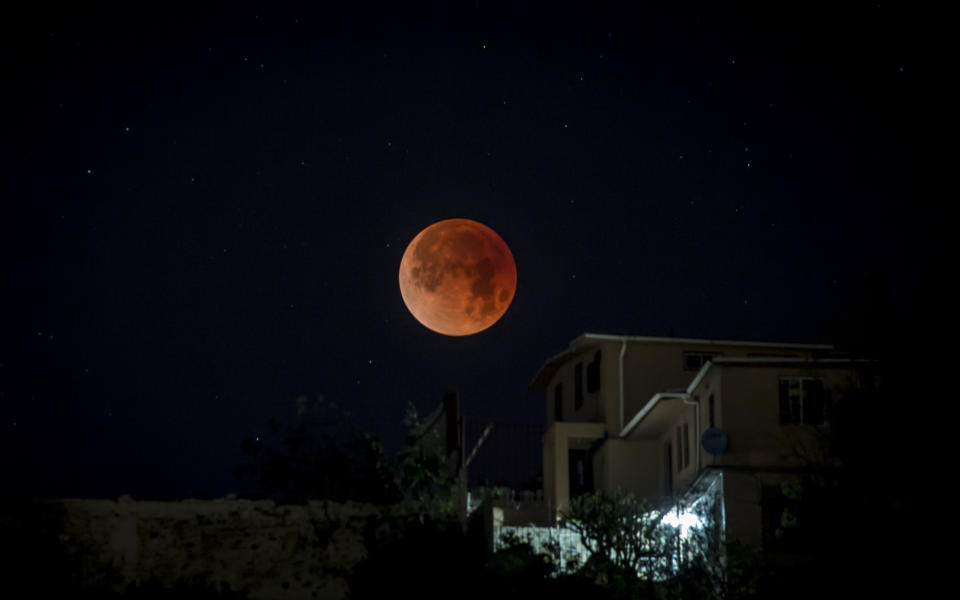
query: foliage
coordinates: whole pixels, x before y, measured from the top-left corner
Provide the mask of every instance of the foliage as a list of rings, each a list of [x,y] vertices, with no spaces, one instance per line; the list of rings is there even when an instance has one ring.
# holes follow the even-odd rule
[[[600,581],[616,587],[639,583],[640,579],[650,581],[662,575],[669,566],[676,540],[660,524],[659,515],[644,501],[631,494],[618,489],[611,494],[596,493],[584,495],[571,500],[570,507],[564,517],[565,524],[578,533],[592,556],[585,568]]]
[[[350,413],[342,410],[333,402],[325,403],[321,397],[314,401],[302,396],[297,399],[295,417],[290,423],[271,418],[268,435],[251,434],[242,441],[241,449],[248,460],[234,472],[241,478],[253,479],[263,494],[282,502],[301,503],[309,499],[368,502],[383,505],[400,505],[408,512],[436,516],[453,513],[455,472],[445,456],[438,430],[425,426],[412,405],[408,405],[403,421],[408,429],[407,441],[392,459],[388,456],[380,439],[369,433],[361,433],[353,424]]]
[[[592,556],[577,575],[593,581],[606,597],[619,599],[634,598],[714,598],[724,600],[757,597],[765,570],[758,551],[737,542],[725,540],[711,513],[714,508],[707,502],[699,512],[699,526],[682,528],[669,526],[663,522],[664,514],[633,495],[617,489],[613,494],[594,493],[574,499],[565,518],[566,524],[579,533]]]
[[[294,419],[290,422],[270,418],[269,433],[248,435],[242,442],[241,448],[248,461],[235,471],[239,477],[253,479],[259,486],[262,493],[281,502],[301,503],[310,498],[320,498],[337,501],[351,500],[377,502],[385,500],[390,492],[381,475],[385,460],[382,447],[368,435],[361,434],[352,424],[350,412],[342,411],[334,402],[324,403],[322,396],[313,401],[301,395],[297,398]]]
[[[456,485],[457,479],[456,466],[451,457],[445,456],[439,431],[434,427],[428,427],[419,417],[415,408],[411,403],[407,408],[404,420],[408,433],[405,445],[398,451],[395,464],[387,473],[392,489],[404,507],[415,512],[419,518],[447,519],[455,516]]]
[[[411,594],[421,599],[463,596],[462,589],[466,582],[480,582],[485,551],[482,539],[467,535],[456,521],[445,519],[418,518],[414,513],[406,513],[368,524],[371,528],[366,537],[367,555],[347,577],[352,599],[379,599]]]
[[[868,362],[834,391],[827,406],[828,425],[816,428],[823,450],[820,454],[796,453],[804,466],[792,477],[779,484],[779,499],[782,503],[770,543],[773,566],[764,591],[786,597],[801,597],[826,584],[862,590],[863,582],[876,582],[885,597],[898,587],[910,590],[909,574],[924,567],[911,567],[911,562],[921,563],[920,554],[909,549],[918,547],[916,514],[906,509],[910,495],[917,493],[917,470],[910,460],[911,410],[904,407],[904,399],[912,397],[916,383],[902,361],[892,367]]]
[[[662,597],[679,599],[694,598],[725,600],[739,600],[759,597],[763,579],[767,570],[758,550],[734,540],[722,540],[717,529],[708,527],[691,530],[682,543],[682,551],[674,574],[658,584]]]

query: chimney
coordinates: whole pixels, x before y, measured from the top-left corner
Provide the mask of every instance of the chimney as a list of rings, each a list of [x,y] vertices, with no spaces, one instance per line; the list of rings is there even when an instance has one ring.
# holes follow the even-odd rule
[[[459,406],[459,400],[457,392],[452,390],[445,393],[443,400],[443,407],[445,419],[445,428],[446,436],[445,445],[446,455],[449,457],[451,453],[456,452],[458,469],[462,463],[463,457],[463,431],[464,433],[463,421],[460,415]]]

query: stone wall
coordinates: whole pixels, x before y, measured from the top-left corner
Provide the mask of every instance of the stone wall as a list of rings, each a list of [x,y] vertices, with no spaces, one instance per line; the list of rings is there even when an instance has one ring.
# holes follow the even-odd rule
[[[169,502],[134,501],[123,496],[118,501],[69,499],[6,503],[0,515],[1,544],[20,558],[10,564],[12,578],[57,577],[87,588],[118,591],[145,584],[173,587],[188,584],[202,588],[239,592],[252,599],[338,599],[347,597],[346,575],[366,554],[364,540],[380,513],[377,507],[361,504],[312,501],[304,505],[277,505],[273,502],[236,499]]]

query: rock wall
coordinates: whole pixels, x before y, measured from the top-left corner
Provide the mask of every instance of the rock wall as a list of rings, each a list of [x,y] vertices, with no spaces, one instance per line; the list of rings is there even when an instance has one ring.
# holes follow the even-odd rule
[[[167,588],[186,585],[240,593],[252,599],[339,599],[347,597],[346,575],[366,554],[364,539],[377,526],[380,509],[371,505],[312,501],[304,505],[276,505],[273,501],[231,500],[186,500],[178,502],[134,501],[123,496],[119,501],[70,499],[35,501],[4,506],[0,522],[5,546],[14,544],[21,563],[14,576],[51,576],[70,579],[75,587],[118,591],[149,583]]]

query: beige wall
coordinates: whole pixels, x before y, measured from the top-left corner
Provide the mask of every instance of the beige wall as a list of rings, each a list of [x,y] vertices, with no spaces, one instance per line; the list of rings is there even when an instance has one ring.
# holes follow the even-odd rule
[[[544,403],[548,423],[554,422],[554,390],[558,383],[563,384],[563,416],[565,421],[594,422],[605,422],[611,434],[618,435],[621,429],[619,397],[619,357],[622,343],[607,341],[595,342],[591,341],[559,367],[548,383]],[[624,361],[624,421],[629,421],[646,403],[656,393],[675,388],[686,388],[692,381],[699,371],[684,369],[684,352],[714,353],[726,357],[776,354],[786,356],[809,357],[810,352],[788,348],[727,345],[720,346],[707,344],[647,341],[628,343]],[[584,407],[575,411],[575,367],[578,362],[584,364],[584,387],[586,383],[586,368],[598,350],[602,352],[600,389],[595,393],[584,392]]]
[[[623,420],[621,424],[619,357],[622,345],[620,341],[588,340],[558,368],[547,385],[545,403],[548,424],[554,425],[554,389],[558,382],[563,386],[563,430],[550,429],[544,437],[543,456],[545,498],[556,508],[567,504],[569,489],[567,455],[571,436],[567,427],[583,425],[600,426],[592,437],[602,437],[605,431],[609,438],[594,458],[595,488],[610,491],[619,484],[644,496],[657,497],[665,494],[664,445],[669,439],[674,455],[672,463],[676,467],[676,426],[686,424],[689,432],[690,464],[673,475],[673,490],[682,491],[698,476],[697,455],[702,467],[719,461],[701,449],[700,437],[709,424],[708,397],[714,393],[716,426],[723,427],[732,424],[730,451],[721,459],[748,463],[769,450],[767,444],[773,433],[778,433],[777,377],[757,377],[767,368],[751,369],[738,367],[727,371],[745,371],[729,381],[721,380],[719,368],[712,368],[695,392],[700,402],[700,421],[698,429],[694,406],[685,406],[658,439],[634,446],[635,442],[618,439],[622,427],[659,392],[689,386],[699,371],[684,369],[684,352],[705,352],[726,357],[768,355],[810,358],[811,351],[787,347],[724,345],[674,341],[628,341],[624,362],[624,397]],[[584,364],[584,388],[587,367],[598,350],[602,352],[600,389],[594,395],[584,391],[584,407],[578,411],[574,409],[574,370],[577,363]],[[739,401],[726,408],[723,388],[732,390],[728,396]]]
[[[724,470],[724,501],[728,536],[758,547],[762,541],[762,486],[778,486],[788,475],[775,471],[781,467],[800,466],[823,451],[822,439],[812,426],[796,425],[781,425],[779,421],[779,379],[786,376],[819,377],[823,379],[829,398],[853,374],[853,370],[834,368],[815,369],[778,366],[725,366],[713,369],[709,377],[704,379],[696,391],[707,411],[706,401],[711,392],[715,394],[717,425],[726,431],[728,438],[728,450],[720,456],[703,455],[713,464],[746,467],[750,470]]]
[[[608,354],[601,346],[588,348],[572,357],[555,373],[548,384],[545,401],[545,407],[548,424],[555,422],[555,389],[558,383],[562,385],[563,393],[563,420],[578,422],[602,422],[604,418],[604,396],[608,393],[612,381],[613,387],[617,388],[616,365],[614,361],[612,378],[607,372],[610,368]],[[600,390],[592,393],[587,392],[587,365],[593,361],[595,353],[602,350]],[[583,365],[583,387],[584,403],[578,411],[575,407],[575,368],[578,363]]]
[[[762,530],[761,479],[754,474],[747,472],[725,471],[723,475],[724,515],[727,537],[755,547],[760,547],[762,542]]]
[[[661,466],[657,484],[659,490],[665,490],[665,484],[667,479],[665,471],[666,462],[664,456],[666,443],[670,444],[672,453],[671,462],[673,468],[672,479],[672,491],[671,495],[675,496],[687,488],[696,478],[698,474],[696,454],[700,445],[696,427],[695,406],[685,405],[675,418],[656,442],[657,451],[660,459]],[[678,450],[677,430],[679,427],[682,440],[684,424],[688,430],[687,442],[683,450],[683,456],[690,452],[690,458],[678,467],[681,454]],[[678,398],[671,402],[682,402]]]
[[[689,352],[715,353],[725,357],[749,356],[759,354],[769,354],[792,355],[799,357],[809,357],[809,352],[787,348],[726,345],[722,346],[705,344],[666,342],[629,343],[624,363],[625,385],[624,420],[628,422],[655,394],[669,389],[686,388],[698,374],[698,370],[685,370],[683,362],[684,353]],[[615,419],[607,421],[611,425],[619,425],[619,406]],[[614,399],[619,402],[618,394]]]
[[[811,426],[797,425],[781,425],[779,421],[779,378],[789,376],[822,378],[830,395],[853,373],[845,369],[828,369],[813,370],[805,368],[765,367],[725,367],[719,370],[722,374],[722,393],[718,394],[721,425],[728,435],[728,450],[716,460],[718,464],[744,466],[793,466],[801,464],[820,448],[821,437]]]
[[[569,501],[569,471],[568,450],[575,444],[582,444],[589,440],[601,439],[604,434],[603,423],[574,423],[556,422],[549,426],[543,437],[544,467],[544,494],[548,509],[558,514],[567,508]]]
[[[662,490],[656,483],[659,479],[662,469],[662,462],[657,459],[660,455],[656,442],[648,441],[630,441],[612,438],[607,440],[594,456],[594,480],[596,489],[612,491],[619,488],[652,500],[662,494]]]

